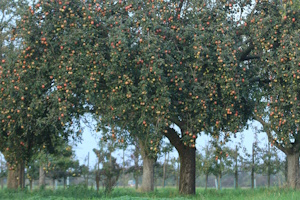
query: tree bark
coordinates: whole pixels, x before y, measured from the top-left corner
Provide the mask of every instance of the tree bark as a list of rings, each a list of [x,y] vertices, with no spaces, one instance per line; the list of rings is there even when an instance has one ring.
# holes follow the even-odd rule
[[[64,175],[63,180],[64,189],[66,189],[66,183],[67,177],[65,176]]]
[[[17,169],[13,169],[15,170],[8,170],[7,184],[7,188],[10,189],[16,189],[14,190],[18,189],[18,176],[19,174]]]
[[[154,191],[154,169],[155,159],[147,157],[148,156],[143,155],[143,169],[142,182],[141,189],[143,192],[147,192]]]
[[[52,182],[53,190],[55,190],[55,178],[52,178]]]
[[[95,179],[96,183],[96,188],[97,192],[99,192],[100,184],[100,173],[98,168],[98,172],[97,170]]]
[[[205,174],[205,190],[207,190],[208,182],[208,174]]]
[[[19,187],[22,189],[26,188],[25,187],[25,163],[23,162],[21,162],[19,166]]]
[[[33,189],[33,181],[34,180],[30,179],[30,191],[34,190]]]
[[[286,154],[287,158],[287,184],[289,188],[293,188],[294,189],[299,188],[299,152],[297,151],[295,152],[289,152]]]
[[[271,172],[271,155],[270,148],[270,144],[268,144],[268,173],[267,171],[268,177],[268,189],[270,186]]]
[[[162,186],[164,189],[165,185],[166,173],[166,156],[165,154],[165,159],[163,165],[163,175]]]
[[[180,161],[180,167],[181,165],[180,172],[180,177],[179,190],[180,194],[195,194],[195,179],[196,175],[195,171],[196,165],[196,148],[186,147],[184,149],[183,147],[179,153]]]
[[[1,184],[1,188],[3,191],[4,185],[4,178],[0,178]]]
[[[254,144],[253,142],[252,149],[252,160],[251,175],[251,187],[253,190],[254,186],[254,175],[255,165],[254,167],[255,163],[255,157],[254,153],[255,155]]]
[[[142,140],[138,139],[141,152],[141,154],[143,161],[143,169],[142,182],[141,189],[143,192],[147,192],[154,191],[154,169],[155,159],[151,157],[150,156]]]
[[[46,184],[45,179],[45,175],[46,177],[45,173],[44,168],[43,170],[44,166],[42,163],[39,167],[39,188],[41,189],[45,189]]]
[[[167,132],[164,132],[164,134],[169,140],[171,144],[175,147],[179,154],[180,160],[180,172],[179,189],[179,193],[182,194],[190,195],[194,195],[196,191],[195,176],[196,178],[196,148],[188,147],[184,145],[176,131],[172,128],[167,128]]]
[[[134,178],[135,180],[135,188],[137,191],[138,187],[138,174],[135,174]]]
[[[239,188],[238,187],[238,149],[236,145],[235,159],[235,189]]]
[[[18,164],[16,168],[12,170],[8,170],[7,184],[7,188],[10,189],[16,190],[19,186],[22,190],[25,186],[25,166],[22,162],[21,164]]]

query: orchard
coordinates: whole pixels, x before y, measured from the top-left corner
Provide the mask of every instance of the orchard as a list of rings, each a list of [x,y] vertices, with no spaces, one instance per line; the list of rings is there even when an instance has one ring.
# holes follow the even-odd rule
[[[251,1],[247,0],[214,2],[202,0],[159,1],[149,0],[145,1],[129,0],[110,1],[84,0],[41,0],[36,3],[21,10],[20,17],[10,39],[20,41],[19,48],[14,54],[4,54],[0,66],[0,77],[1,87],[0,100],[1,114],[0,151],[4,154],[12,169],[25,164],[33,154],[44,147],[50,151],[55,145],[55,137],[80,137],[80,131],[75,133],[72,128],[75,124],[80,125],[79,120],[84,113],[92,113],[99,120],[99,127],[109,127],[108,138],[123,138],[124,131],[129,132],[129,137],[138,138],[143,152],[143,159],[149,161],[144,171],[151,168],[158,152],[161,138],[165,136],[176,149],[180,158],[180,174],[179,193],[184,194],[195,194],[196,150],[196,138],[202,134],[210,134],[217,142],[222,137],[225,144],[229,137],[244,129],[248,121],[255,119],[262,123],[272,144],[288,155],[289,164],[288,186],[297,188],[299,166],[299,143],[298,139],[299,113],[299,96],[298,87],[300,74],[299,45],[299,11],[292,1]],[[153,183],[144,186],[145,191],[153,190]],[[144,180],[151,179],[151,173]]]

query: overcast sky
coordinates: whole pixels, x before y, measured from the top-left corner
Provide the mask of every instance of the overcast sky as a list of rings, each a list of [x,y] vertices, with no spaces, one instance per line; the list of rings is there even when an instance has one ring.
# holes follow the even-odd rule
[[[80,164],[87,164],[86,159],[89,151],[90,154],[90,169],[93,169],[96,163],[96,157],[92,149],[95,148],[99,148],[98,143],[101,137],[101,133],[96,133],[86,126],[83,131],[83,137],[82,143],[78,144],[75,148],[76,158],[80,160]],[[233,147],[241,140],[241,136],[243,136],[243,146],[245,146],[250,155],[252,150],[252,145],[255,140],[255,125],[258,129],[262,126],[257,122],[255,122],[249,126],[249,129],[237,134],[237,139],[232,138],[233,141],[228,143],[227,145]],[[196,146],[199,150],[206,146],[204,145],[209,142],[210,138],[204,134],[196,139]],[[259,142],[261,147],[265,146],[267,143],[267,137],[265,133],[259,133],[257,138]],[[118,158],[118,162],[121,163],[122,151],[118,150],[120,151],[116,151],[114,155]],[[178,154],[174,148],[172,155],[169,156],[177,158]],[[279,151],[282,158],[284,154]],[[128,150],[125,155],[129,156]]]

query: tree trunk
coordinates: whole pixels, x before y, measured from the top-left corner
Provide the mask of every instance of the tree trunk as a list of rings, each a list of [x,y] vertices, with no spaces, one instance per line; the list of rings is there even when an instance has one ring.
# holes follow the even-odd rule
[[[196,148],[192,147],[189,147],[185,146],[177,132],[172,128],[167,128],[167,131],[163,133],[169,140],[171,144],[175,147],[179,154],[180,160],[180,172],[179,189],[179,193],[181,194],[194,195],[196,191],[195,185],[196,186],[195,182],[196,172],[195,174],[196,168]],[[182,132],[183,132],[184,128],[180,127],[181,131]],[[181,123],[185,124],[184,122]]]
[[[143,157],[143,169],[142,182],[141,189],[143,192],[147,192],[154,191],[154,167],[155,159],[147,157],[144,154]]]
[[[23,189],[25,188],[25,163],[23,162],[21,162],[19,166],[19,187]]]
[[[33,181],[34,180],[30,179],[30,191],[34,190],[33,189]]]
[[[1,184],[1,188],[3,191],[4,185],[4,178],[0,178]]]
[[[122,172],[122,177],[123,187],[124,189],[126,185],[125,181],[126,183],[125,178],[125,150],[123,147],[123,153],[122,157],[123,163],[122,162],[123,167]]]
[[[7,188],[10,189],[18,189],[18,176],[19,174],[17,169],[13,170],[8,170],[7,184]]]
[[[180,150],[182,151],[179,151],[180,163],[181,168],[180,169],[180,174],[179,193],[182,194],[195,194],[195,179],[196,175],[195,171],[196,167],[196,149],[194,148],[189,147],[185,147],[181,149]]]
[[[150,156],[143,141],[139,139],[138,140],[139,144],[143,161],[143,169],[142,182],[141,189],[143,192],[147,192],[154,191],[154,166],[156,159],[155,159],[151,157]]]
[[[235,189],[239,188],[238,187],[238,149],[236,145],[235,159]]]
[[[207,190],[208,182],[208,174],[209,173],[205,174],[205,190]]]
[[[270,187],[270,183],[271,173],[271,157],[270,148],[270,144],[268,144],[268,173],[267,171],[268,177],[268,189]]]
[[[219,179],[217,179],[218,183],[218,190],[222,190],[221,179],[221,174],[219,174],[217,178]]]
[[[45,177],[46,176],[45,173],[44,168],[43,170],[44,166],[42,163],[39,167],[39,188],[41,189],[45,189],[46,184]]]
[[[64,189],[66,189],[66,183],[67,177],[65,176],[64,175],[63,180]]]
[[[166,171],[166,156],[165,154],[165,159],[163,165],[163,175],[162,186],[164,189],[165,185]]]
[[[178,168],[176,170],[176,187],[179,191],[179,182],[180,168],[181,167],[180,164],[180,159],[177,160],[178,164]]]
[[[288,160],[286,155],[285,164],[285,172],[284,173],[286,183],[288,180]]]
[[[135,188],[137,191],[138,187],[138,174],[137,174],[134,176],[135,180]]]
[[[299,183],[299,152],[292,152],[287,154],[286,153],[287,159],[287,184],[289,188],[293,188],[294,189],[298,188],[300,184]]]
[[[255,154],[254,148],[254,144],[253,142],[252,149],[252,160],[251,175],[251,187],[253,190],[254,186],[254,174],[255,166],[254,168],[255,162],[255,157],[254,152]]]
[[[53,190],[55,190],[55,178],[52,178],[52,182]]]
[[[18,189],[18,187],[22,188],[22,190],[25,186],[25,166],[22,162],[21,164],[18,164],[16,168],[13,170],[8,170],[7,184],[7,188],[10,189]]]
[[[100,174],[99,169],[96,173],[96,178],[95,176],[96,181],[95,179],[96,183],[96,188],[97,192],[99,192],[100,182]]]

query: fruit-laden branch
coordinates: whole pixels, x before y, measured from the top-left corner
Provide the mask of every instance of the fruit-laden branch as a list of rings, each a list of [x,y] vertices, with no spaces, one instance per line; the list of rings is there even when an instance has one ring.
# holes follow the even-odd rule
[[[255,116],[254,115],[254,119],[258,121],[263,125],[264,129],[267,134],[268,139],[270,143],[274,143],[272,144],[274,145],[279,149],[286,154],[287,154],[289,149],[285,148],[274,139],[271,133],[271,131],[269,127],[269,124],[267,123],[263,120],[262,119],[262,118]]]

